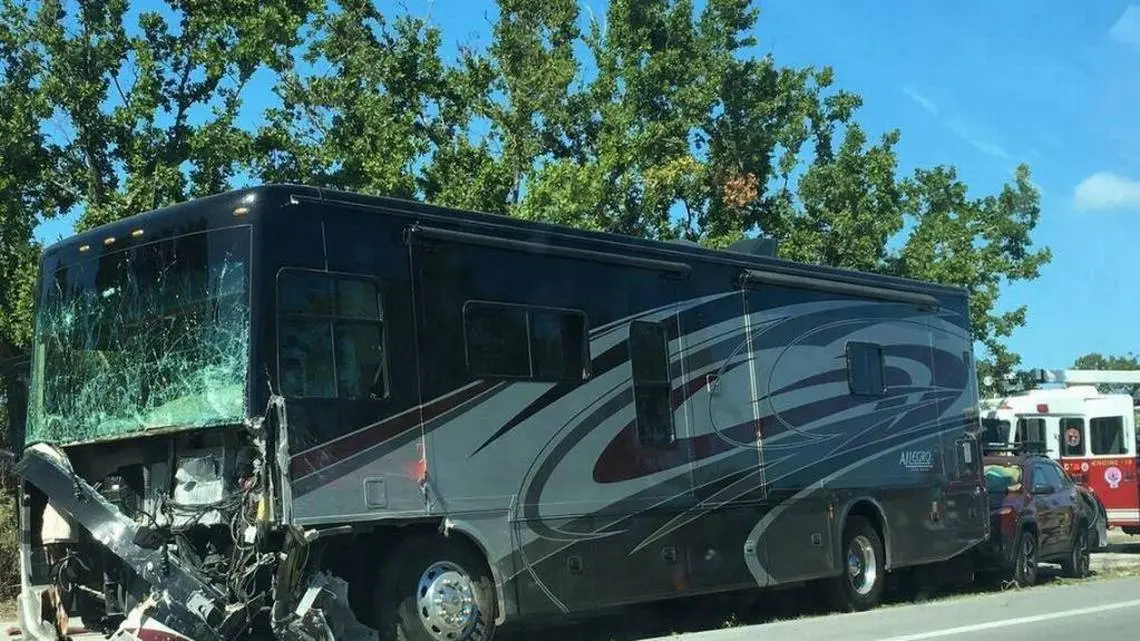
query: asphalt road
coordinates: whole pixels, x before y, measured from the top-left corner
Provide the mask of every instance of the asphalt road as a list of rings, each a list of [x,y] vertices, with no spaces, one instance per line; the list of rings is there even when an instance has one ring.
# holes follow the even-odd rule
[[[871,612],[804,619],[662,637],[654,641],[749,641],[756,639],[767,641],[826,641],[923,641],[930,639],[985,641],[1037,641],[1048,639],[1125,639],[1135,636],[1140,614],[1140,578],[1124,578],[1026,590],[1012,590],[1001,593],[944,600],[917,605],[882,608]]]
[[[517,641],[542,636],[568,641],[750,641],[757,638],[766,641],[923,641],[930,638],[951,641],[1011,641],[1073,638],[1101,641],[1134,637],[1140,620],[1140,576],[1088,581],[1062,585],[1043,585],[1030,589],[940,599],[917,605],[906,604],[881,607],[868,613],[806,617],[793,620],[724,628],[724,619],[712,612],[704,625],[694,628],[708,631],[683,633],[669,632],[667,636],[659,636],[671,625],[649,611],[632,608],[619,615],[601,618],[566,627],[555,624],[546,630],[512,631],[501,635],[504,641]],[[1107,570],[1116,567],[1138,568],[1136,554],[1114,553],[1094,555],[1094,570]],[[102,641],[102,634],[77,634],[72,641]],[[5,632],[15,622],[3,622],[0,639],[20,640],[20,636],[10,636]]]

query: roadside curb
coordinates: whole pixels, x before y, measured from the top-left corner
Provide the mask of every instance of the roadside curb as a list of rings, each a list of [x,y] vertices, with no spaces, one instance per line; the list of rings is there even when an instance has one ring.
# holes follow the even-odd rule
[[[1091,569],[1095,571],[1111,570],[1115,571],[1129,569],[1135,569],[1140,570],[1140,555],[1115,552],[1106,552],[1102,553],[1092,553],[1090,563]]]

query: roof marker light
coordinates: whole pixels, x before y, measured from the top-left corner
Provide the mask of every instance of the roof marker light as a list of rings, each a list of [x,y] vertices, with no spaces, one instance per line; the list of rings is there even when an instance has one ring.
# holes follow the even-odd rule
[[[250,211],[249,207],[238,207],[233,210],[233,216],[242,216]]]
[[[82,245],[78,248],[79,253],[80,252],[85,252],[89,250],[90,246],[86,244]]]
[[[1049,413],[1049,405],[1042,403],[1036,405],[1037,413],[1044,414]]]
[[[111,236],[104,239],[104,245],[108,246],[112,244],[116,241],[115,237]]]
[[[141,237],[144,234],[144,230],[140,229],[136,229],[131,232],[131,236],[135,238]]]

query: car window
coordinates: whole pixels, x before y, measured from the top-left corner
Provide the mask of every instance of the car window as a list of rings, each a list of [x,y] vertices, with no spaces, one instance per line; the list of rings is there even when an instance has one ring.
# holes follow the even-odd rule
[[[1017,464],[987,464],[984,468],[984,473],[987,492],[991,494],[1004,494],[1008,492],[1017,492],[1020,488],[1022,470]]]
[[[1034,486],[1042,484],[1046,484],[1056,490],[1062,489],[1062,480],[1055,467],[1049,463],[1037,463],[1034,468],[1034,477],[1032,482]]]
[[[1068,475],[1064,471],[1055,461],[1051,461],[1048,465],[1053,469],[1053,475],[1057,477],[1060,489],[1067,489],[1073,485],[1072,481]]]

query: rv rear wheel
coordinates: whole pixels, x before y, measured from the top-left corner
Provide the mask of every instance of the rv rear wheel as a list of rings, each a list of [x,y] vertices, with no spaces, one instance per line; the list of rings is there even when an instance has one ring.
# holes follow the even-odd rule
[[[407,540],[391,553],[383,565],[382,574],[375,593],[374,610],[378,615],[381,641],[490,641],[494,635],[495,604],[493,580],[482,559],[467,547],[452,538],[436,537],[414,537]]]
[[[848,520],[843,537],[842,557],[843,573],[839,576],[827,582],[826,595],[830,604],[836,609],[844,611],[862,611],[870,609],[878,605],[885,579],[883,543],[877,531],[868,520],[860,516],[852,516]]]

